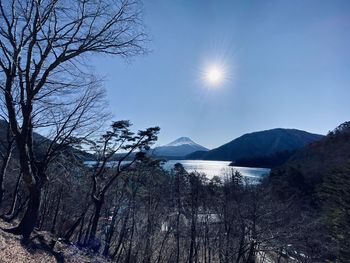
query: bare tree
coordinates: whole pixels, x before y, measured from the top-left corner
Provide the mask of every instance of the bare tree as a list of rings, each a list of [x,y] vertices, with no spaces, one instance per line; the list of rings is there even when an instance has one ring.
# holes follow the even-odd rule
[[[0,0],[0,83],[1,97],[18,150],[23,181],[30,195],[27,209],[22,219],[17,227],[10,231],[16,234],[21,234],[26,240],[30,235],[37,221],[41,195],[41,190],[46,180],[46,171],[49,165],[64,148],[72,143],[72,136],[93,121],[91,111],[101,99],[100,89],[96,85],[97,80],[89,72],[85,62],[89,55],[99,53],[126,57],[144,52],[142,45],[145,39],[139,19],[139,8],[137,2],[125,0],[75,0],[71,1],[59,0]],[[39,154],[33,136],[34,130],[39,128],[54,131],[51,141],[41,144],[44,148],[44,152]]]
[[[102,137],[101,140],[93,143],[93,148],[96,152],[97,159],[92,176],[93,181],[92,188],[92,198],[95,210],[93,215],[92,224],[89,236],[89,240],[94,240],[96,235],[98,223],[100,217],[102,205],[104,204],[105,195],[119,176],[123,172],[132,166],[134,162],[141,157],[143,157],[145,151],[149,150],[149,146],[157,140],[157,135],[159,131],[159,127],[150,128],[142,130],[135,134],[130,131],[130,127],[131,125],[129,121],[118,121],[113,123],[111,130],[107,131]],[[116,162],[115,166],[109,168],[110,162],[120,151],[124,151],[121,157]],[[126,164],[122,162],[131,157],[131,161]],[[138,151],[133,157],[132,154],[136,151]]]

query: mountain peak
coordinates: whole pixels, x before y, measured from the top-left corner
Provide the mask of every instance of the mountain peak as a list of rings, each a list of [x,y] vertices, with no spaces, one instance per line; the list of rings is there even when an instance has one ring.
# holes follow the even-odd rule
[[[165,145],[157,147],[154,149],[153,154],[160,156],[171,156],[182,157],[196,151],[208,151],[208,149],[198,144],[193,141],[188,137],[181,137]]]
[[[189,137],[181,137],[173,141],[168,144],[164,145],[167,146],[176,146],[186,144],[196,144],[196,143],[192,141]]]

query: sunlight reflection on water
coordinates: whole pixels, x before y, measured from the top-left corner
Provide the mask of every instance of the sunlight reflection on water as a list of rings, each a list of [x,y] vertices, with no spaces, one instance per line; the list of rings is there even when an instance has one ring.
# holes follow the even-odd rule
[[[237,171],[241,173],[245,177],[250,180],[251,179],[254,181],[258,180],[269,174],[270,169],[264,168],[253,168],[245,167],[229,166],[230,162],[226,161],[218,161],[196,160],[168,160],[163,166],[165,170],[169,171],[173,168],[176,163],[181,163],[187,172],[196,172],[205,174],[209,180],[215,176],[222,177],[229,174],[229,172],[233,171]],[[85,164],[89,166],[93,166],[95,162],[91,161],[86,161]],[[113,161],[109,163],[109,167],[113,166],[117,164],[117,162]],[[126,164],[130,161],[123,161],[122,164]]]
[[[191,172],[195,171],[201,173],[205,173],[209,179],[215,176],[220,176],[218,177],[224,176],[225,172],[234,170],[240,172],[243,176],[248,177],[255,179],[261,178],[269,173],[271,169],[263,168],[257,168],[241,167],[229,166],[230,162],[226,161],[217,161],[195,160],[168,160],[164,165],[165,170],[171,170],[176,163],[181,163],[184,167],[187,172]]]

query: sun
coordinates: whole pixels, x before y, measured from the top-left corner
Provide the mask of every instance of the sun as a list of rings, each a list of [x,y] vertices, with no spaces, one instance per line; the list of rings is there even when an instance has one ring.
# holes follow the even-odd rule
[[[225,70],[223,66],[216,64],[214,64],[207,67],[204,72],[204,81],[210,86],[215,87],[219,86],[224,82],[225,78]]]

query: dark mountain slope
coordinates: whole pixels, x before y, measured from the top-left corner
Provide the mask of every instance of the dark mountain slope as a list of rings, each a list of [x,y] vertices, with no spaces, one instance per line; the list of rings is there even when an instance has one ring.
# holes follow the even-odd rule
[[[344,123],[334,130],[321,140],[313,143],[298,151],[283,165],[272,170],[271,175],[271,179],[280,178],[287,183],[289,182],[294,186],[300,190],[305,190],[310,193],[323,181],[323,177],[329,174],[333,171],[350,163],[350,123]]]
[[[286,151],[277,152],[270,155],[267,155],[249,158],[238,159],[234,161],[229,165],[233,166],[250,167],[272,168],[279,166],[286,162],[297,150],[284,150]]]
[[[346,122],[327,135],[325,138],[306,147],[295,153],[285,164],[280,167],[273,169],[267,183],[271,186],[273,193],[281,199],[288,200],[299,205],[302,214],[309,213],[310,217],[305,224],[314,225],[315,221],[321,227],[316,233],[324,235],[321,243],[332,243],[325,246],[329,257],[331,261],[350,262],[350,181],[350,122]],[[309,231],[312,239],[314,238],[313,231]]]
[[[231,161],[248,158],[252,158],[272,155],[279,152],[288,151],[293,151],[301,148],[312,142],[319,140],[323,137],[322,135],[314,134],[299,130],[293,129],[286,129],[279,128],[246,134],[226,144],[202,154],[197,153],[187,156],[188,159],[220,160]]]
[[[50,139],[46,138],[46,137],[34,132],[33,135],[33,139],[36,146],[36,154],[39,156],[44,153],[46,152],[47,148],[50,143]],[[8,124],[5,120],[0,120],[0,152],[4,152],[7,146],[8,141],[7,140]],[[76,148],[68,146],[62,151],[68,154],[72,154],[77,158],[83,161],[89,160],[93,159],[92,155],[86,152]],[[13,157],[17,157],[18,154],[16,145],[14,142],[13,147]]]

